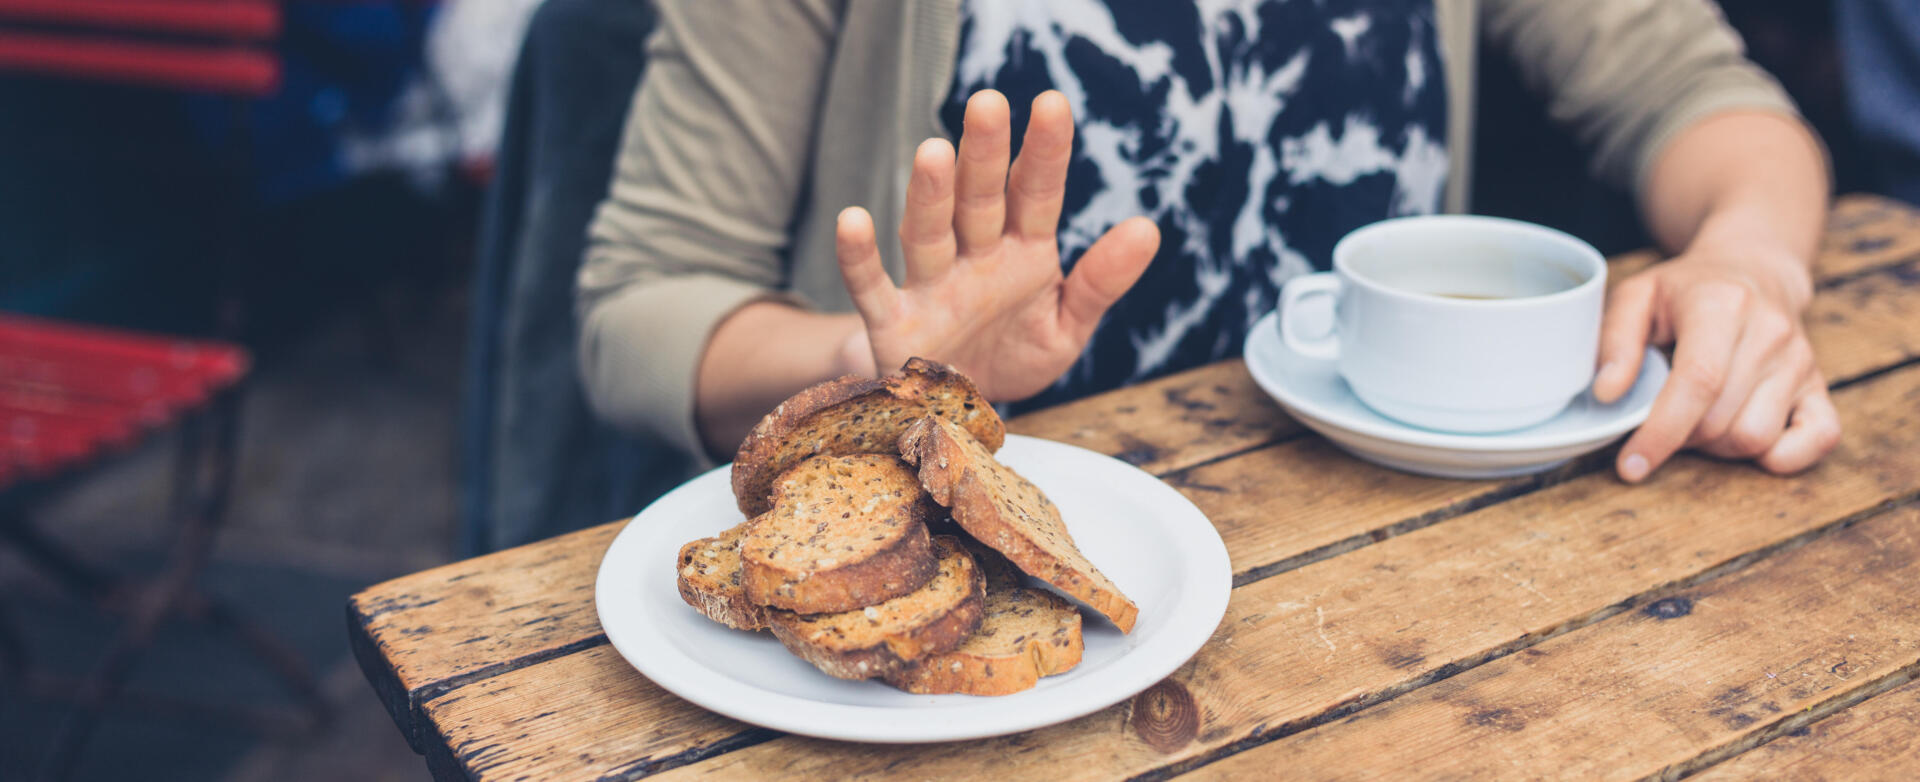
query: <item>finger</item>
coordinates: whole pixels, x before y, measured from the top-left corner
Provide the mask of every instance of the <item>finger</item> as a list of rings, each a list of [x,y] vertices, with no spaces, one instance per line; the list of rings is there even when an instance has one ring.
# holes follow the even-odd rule
[[[1732,459],[1754,459],[1766,453],[1781,437],[1793,407],[1806,388],[1807,372],[1795,371],[1772,374],[1760,382],[1739,409],[1736,417],[1719,437],[1702,444],[1704,449],[1716,456]]]
[[[1145,217],[1133,217],[1110,229],[1083,253],[1062,286],[1060,314],[1063,330],[1082,343],[1090,339],[1105,312],[1136,282],[1156,253],[1159,243],[1157,224]]]
[[[950,143],[942,139],[928,139],[917,149],[907,192],[905,209],[900,228],[900,240],[905,261],[907,286],[915,286],[940,277],[951,267],[955,254],[955,237],[953,231],[954,199],[954,151]]]
[[[836,226],[836,250],[842,277],[857,309],[869,326],[887,322],[897,296],[897,290],[887,274],[878,249],[872,217],[861,207],[849,207],[839,214]]]
[[[1007,185],[1007,219],[1009,232],[1030,239],[1050,239],[1055,236],[1064,197],[1066,175],[1071,152],[1073,132],[1071,110],[1065,97],[1056,91],[1047,91],[1035,98],[1020,155],[1012,164]]]
[[[998,244],[1005,227],[1007,177],[1009,168],[1010,110],[1005,97],[997,91],[984,90],[974,94],[967,104],[958,156],[954,227],[960,254],[990,253]]]
[[[1816,374],[1808,385],[1807,393],[1800,398],[1785,431],[1769,450],[1758,459],[1760,467],[1777,474],[1790,474],[1808,468],[1832,451],[1839,441],[1841,433],[1840,421],[1822,378]]]
[[[1647,345],[1657,284],[1651,276],[1642,275],[1627,279],[1610,292],[1602,327],[1597,370],[1592,387],[1595,400],[1609,405],[1623,396],[1638,378]]]
[[[1677,344],[1673,371],[1656,399],[1648,418],[1623,447],[1616,462],[1619,475],[1629,482],[1639,482],[1674,454],[1690,437],[1705,412],[1721,395],[1738,335],[1738,317],[1744,304],[1732,298],[1704,295],[1682,302],[1675,317]]]
[[[1795,345],[1792,341],[1794,330],[1791,318],[1770,310],[1758,309],[1745,318],[1738,344],[1735,348],[1726,382],[1719,397],[1704,415],[1694,434],[1695,442],[1719,441],[1727,436],[1759,384],[1771,375],[1786,375],[1783,397],[1796,391],[1812,367],[1812,351],[1803,344]],[[1786,410],[1784,403],[1780,411],[1784,425]],[[1757,452],[1736,458],[1757,456]]]

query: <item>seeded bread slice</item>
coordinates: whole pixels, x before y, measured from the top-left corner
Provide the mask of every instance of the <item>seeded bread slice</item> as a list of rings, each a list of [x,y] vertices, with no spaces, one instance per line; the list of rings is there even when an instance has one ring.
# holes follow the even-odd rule
[[[898,372],[878,380],[848,376],[809,388],[783,402],[758,423],[740,446],[730,475],[738,507],[751,519],[771,508],[771,490],[777,477],[809,457],[819,454],[893,453],[898,437],[913,421],[929,412],[959,422],[991,451],[999,448],[1004,439],[1004,424],[987,401],[964,375],[944,364],[913,357]]]
[[[774,488],[775,507],[752,522],[741,541],[742,585],[748,602],[809,614],[854,610],[912,592],[932,578],[936,565],[924,521],[937,511],[909,466],[891,454],[811,457],[782,476]]]
[[[920,480],[936,501],[950,509],[953,519],[976,539],[1003,554],[1021,570],[1088,604],[1125,632],[1132,630],[1139,608],[1077,549],[1055,506],[1035,485],[1000,463],[966,430],[938,417],[924,417],[902,436],[899,447],[904,458],[918,466]]]
[[[938,558],[938,571],[922,588],[903,596],[857,610],[830,614],[804,615],[779,610],[769,611],[770,629],[788,649],[831,676],[844,679],[864,679],[893,674],[914,661],[955,649],[980,626],[984,607],[984,586],[979,568],[954,537],[942,536],[933,542]]]
[[[930,656],[885,677],[889,684],[915,694],[960,693],[979,696],[1007,695],[1033,688],[1041,677],[1068,671],[1080,662],[1084,649],[1081,614],[1075,606],[1050,592],[1022,587],[1014,568],[996,553],[974,553],[986,577],[984,616],[980,628],[953,651]]]
[[[682,547],[678,555],[678,587],[683,600],[709,618],[729,627],[745,630],[760,630],[767,626],[766,609],[749,601],[741,581],[741,559],[739,545],[751,521],[730,528],[717,536],[695,540]]]

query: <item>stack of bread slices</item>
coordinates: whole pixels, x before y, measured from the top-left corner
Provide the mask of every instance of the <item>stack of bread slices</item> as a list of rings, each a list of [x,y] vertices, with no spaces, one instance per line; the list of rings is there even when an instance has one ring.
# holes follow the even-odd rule
[[[677,555],[679,591],[686,602],[713,620],[741,630],[770,630],[786,648],[832,676],[848,679],[876,678],[913,693],[1013,694],[1078,664],[1083,650],[1081,615],[1071,601],[1025,583],[1029,575],[1099,611],[1124,632],[1132,629],[1138,608],[1077,549],[1055,507],[1039,489],[992,457],[1005,438],[1004,423],[968,379],[951,367],[917,358],[893,375],[878,379],[846,377],[810,388],[782,403],[762,420],[742,444],[730,475],[736,502],[749,520],[714,537],[688,542]]]

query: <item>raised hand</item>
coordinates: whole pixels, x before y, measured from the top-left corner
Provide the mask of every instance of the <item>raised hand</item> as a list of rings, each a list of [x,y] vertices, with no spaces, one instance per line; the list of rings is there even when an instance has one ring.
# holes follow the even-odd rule
[[[968,100],[958,158],[949,142],[932,138],[917,149],[899,234],[906,270],[904,284],[896,286],[883,267],[871,215],[857,206],[841,212],[836,229],[840,270],[866,328],[849,342],[848,352],[870,351],[876,369],[887,372],[914,355],[948,362],[967,374],[991,401],[1018,400],[1043,390],[1074,364],[1107,309],[1137,280],[1159,247],[1156,224],[1144,217],[1129,218],[1109,230],[1082,255],[1069,277],[1061,272],[1056,228],[1061,210],[1073,133],[1071,111],[1064,96],[1050,90],[1035,98],[1020,157],[1009,165],[1011,133],[1008,102],[999,92],[981,91]]]

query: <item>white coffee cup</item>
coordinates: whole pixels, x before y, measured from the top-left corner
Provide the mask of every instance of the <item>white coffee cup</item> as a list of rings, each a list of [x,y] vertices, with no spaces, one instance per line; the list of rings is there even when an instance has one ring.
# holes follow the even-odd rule
[[[1485,217],[1448,215],[1389,219],[1354,230],[1334,246],[1332,271],[1290,279],[1281,289],[1279,325],[1285,345],[1301,355],[1331,360],[1358,398],[1381,415],[1424,428],[1461,433],[1488,433],[1520,429],[1553,418],[1590,385],[1595,369],[1606,277],[1606,261],[1591,245],[1557,230],[1518,221]],[[1332,314],[1303,307],[1321,296],[1333,299]]]

